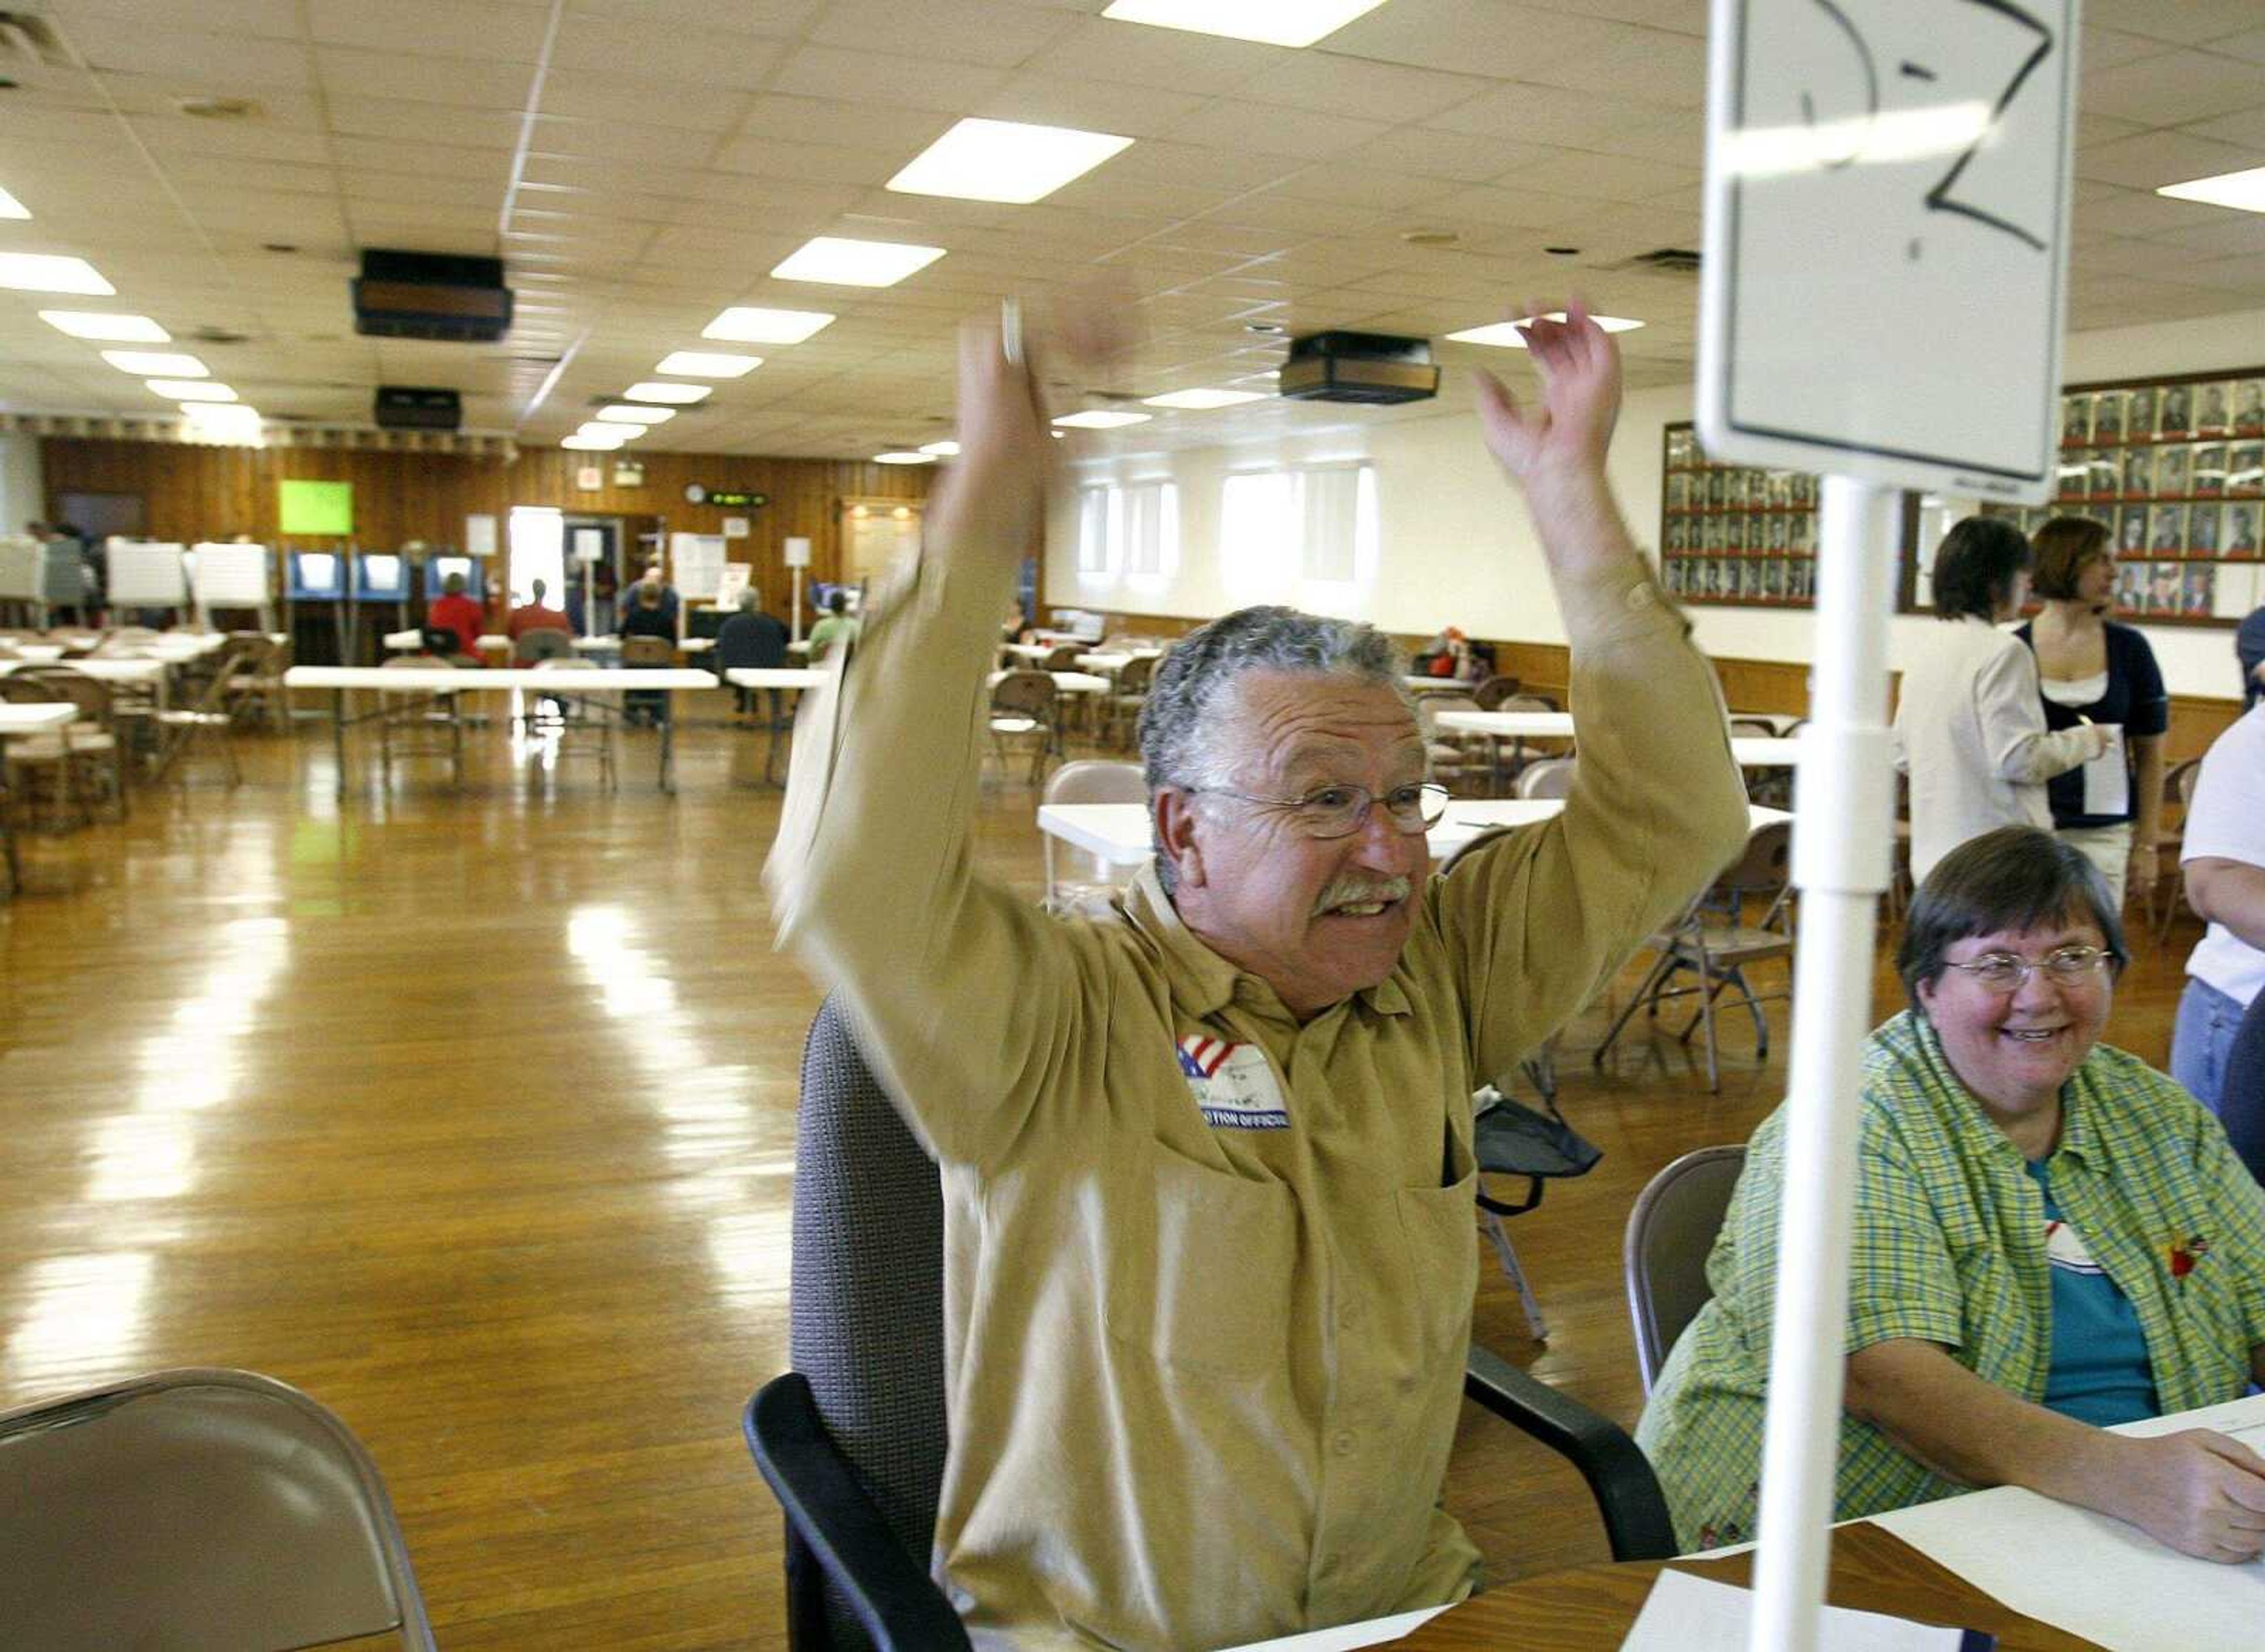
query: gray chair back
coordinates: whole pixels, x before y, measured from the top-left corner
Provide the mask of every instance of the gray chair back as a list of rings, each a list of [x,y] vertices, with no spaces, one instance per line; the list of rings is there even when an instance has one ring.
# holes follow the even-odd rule
[[[389,1634],[420,1652],[434,1645],[390,1500],[370,1457],[333,1413],[288,1385],[241,1371],[189,1369],[160,1372],[0,1415],[0,1634],[11,1645],[56,1652],[161,1646],[180,1652],[261,1652]]]
[[[566,631],[547,628],[538,628],[523,632],[513,644],[514,664],[530,666],[545,660],[570,658],[573,655],[572,637]]]
[[[1744,1164],[1745,1147],[1743,1144],[1703,1147],[1677,1159],[1657,1174],[1640,1196],[1628,1218],[1624,1238],[1624,1274],[1641,1376],[1646,1396],[1675,1341],[1711,1296],[1705,1266]]]
[[[939,1173],[865,1063],[839,1001],[829,996],[811,1025],[803,1059],[793,1196],[790,1364],[807,1379],[827,1432],[863,1480],[896,1534],[924,1570],[930,1554],[945,1452],[942,1197]],[[831,1612],[834,1647],[846,1650],[870,1644],[851,1613],[839,1608]]]
[[[1576,759],[1566,757],[1536,760],[1519,772],[1516,784],[1517,796],[1522,799],[1562,798],[1569,796],[1575,773]]]

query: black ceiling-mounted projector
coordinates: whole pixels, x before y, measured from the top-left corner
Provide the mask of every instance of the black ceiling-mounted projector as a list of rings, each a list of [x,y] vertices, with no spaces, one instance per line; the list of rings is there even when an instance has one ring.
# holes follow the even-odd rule
[[[368,249],[362,252],[361,275],[351,283],[356,331],[363,335],[448,342],[485,343],[500,339],[512,324],[513,295],[504,284],[504,266],[500,258]]]
[[[1437,394],[1439,378],[1428,339],[1335,330],[1293,339],[1279,375],[1278,393],[1284,398],[1373,404],[1395,404],[1431,398]]]
[[[454,389],[381,385],[376,390],[374,409],[375,423],[382,429],[456,431],[462,425],[461,397]]]

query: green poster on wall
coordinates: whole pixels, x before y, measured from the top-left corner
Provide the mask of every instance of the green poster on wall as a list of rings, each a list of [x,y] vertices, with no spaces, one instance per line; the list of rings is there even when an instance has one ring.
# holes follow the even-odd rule
[[[347,536],[353,533],[353,484],[345,482],[283,480],[279,482],[280,531],[286,535],[322,536]]]

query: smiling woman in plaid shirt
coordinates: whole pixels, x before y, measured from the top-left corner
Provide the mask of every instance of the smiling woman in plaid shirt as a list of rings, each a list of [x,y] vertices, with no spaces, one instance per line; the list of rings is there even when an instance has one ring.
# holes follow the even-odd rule
[[[2265,1376],[2265,1193],[2233,1154],[2218,1124],[2168,1077],[2098,1040],[2128,953],[2097,870],[2045,831],[2012,826],[1970,841],[1941,861],[1915,898],[1897,963],[1912,1006],[1873,1034],[1866,1061],[1835,1517],[1854,1518],[1979,1487],[2010,1483],[2123,1519],[2183,1553],[2231,1563],[2265,1552],[2265,1458],[2203,1429],[2144,1440],[2106,1432],[2105,1425],[2222,1402]],[[1754,1538],[1786,1139],[1782,1110],[1759,1126],[1707,1270],[1714,1293],[1666,1361],[1639,1428],[1687,1547],[1712,1546]]]

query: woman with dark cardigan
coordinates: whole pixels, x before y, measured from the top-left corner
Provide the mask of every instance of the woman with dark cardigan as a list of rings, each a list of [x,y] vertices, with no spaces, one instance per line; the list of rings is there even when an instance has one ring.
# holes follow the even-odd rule
[[[2081,768],[2056,775],[2046,782],[2055,834],[2081,851],[2100,870],[2120,911],[2128,877],[2141,888],[2152,888],[2158,875],[2156,855],[2163,790],[2163,741],[2168,722],[2168,702],[2160,672],[2147,640],[2137,628],[2110,621],[2116,563],[2107,528],[2090,519],[2058,516],[2045,522],[2034,535],[2033,590],[2043,604],[2040,615],[2015,633],[2036,655],[2043,708],[2048,729],[2057,731],[2087,724],[2121,728],[2124,741],[2122,786]]]

